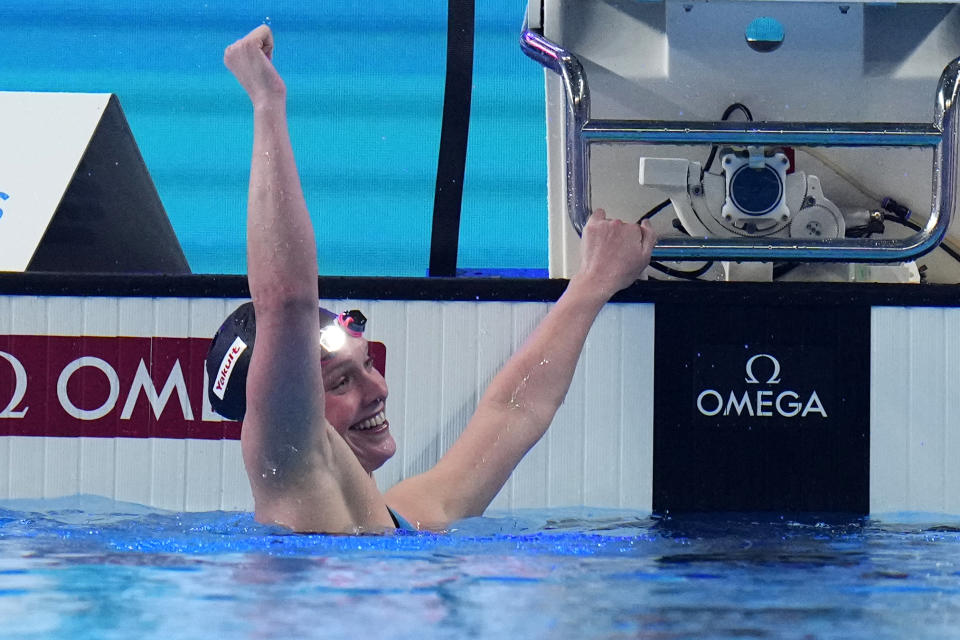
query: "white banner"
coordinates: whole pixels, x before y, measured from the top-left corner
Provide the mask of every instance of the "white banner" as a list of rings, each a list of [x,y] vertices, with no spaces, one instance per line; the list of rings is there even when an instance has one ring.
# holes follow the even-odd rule
[[[0,271],[24,271],[38,246],[84,154],[108,103],[111,94],[42,93],[34,92],[0,92],[0,213]]]

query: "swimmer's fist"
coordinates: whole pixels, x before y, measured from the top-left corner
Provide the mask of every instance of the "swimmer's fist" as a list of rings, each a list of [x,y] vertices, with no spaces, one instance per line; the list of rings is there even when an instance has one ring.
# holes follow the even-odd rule
[[[583,277],[588,277],[598,290],[608,297],[620,290],[629,286],[640,277],[650,261],[652,251],[659,237],[646,220],[641,224],[628,223],[618,219],[607,219],[604,209],[597,209],[589,219],[583,230],[581,248],[581,264],[579,274]]]
[[[227,48],[224,54],[224,63],[248,93],[255,106],[260,106],[272,99],[283,99],[285,95],[285,85],[271,62],[274,43],[272,32],[267,25],[261,25]]]

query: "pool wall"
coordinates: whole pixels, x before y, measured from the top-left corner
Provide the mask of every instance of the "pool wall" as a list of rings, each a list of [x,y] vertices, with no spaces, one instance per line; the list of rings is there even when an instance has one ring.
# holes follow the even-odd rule
[[[168,287],[162,278],[143,286],[134,280],[111,279],[106,286],[27,274],[1,281],[0,318],[0,430],[0,498],[33,498],[88,493],[175,510],[251,509],[252,502],[240,455],[237,424],[219,421],[203,400],[203,355],[207,341],[227,313],[245,298],[242,281],[208,279],[208,284]],[[546,437],[527,456],[491,506],[502,509],[583,505],[651,510],[653,500],[655,307],[681,300],[771,301],[775,304],[870,305],[870,378],[855,383],[869,386],[869,509],[878,513],[903,510],[960,513],[960,439],[953,431],[960,417],[960,399],[953,389],[960,373],[960,310],[953,308],[957,287],[890,285],[707,285],[651,282],[637,285],[604,309],[591,332],[567,397]],[[369,338],[387,344],[388,415],[399,446],[396,456],[376,473],[381,489],[432,466],[462,430],[486,384],[543,315],[565,284],[561,281],[496,281],[344,279],[320,287],[337,295],[321,301],[329,308],[362,308],[370,319]],[[152,383],[136,378],[142,361]],[[665,394],[672,382],[658,381]],[[200,276],[173,281],[197,283]],[[109,368],[115,371],[112,397]]]
[[[129,401],[137,358],[123,360],[122,352],[133,348],[115,336],[208,339],[240,299],[47,296],[0,296],[0,341],[27,369],[31,356],[16,350],[26,336],[115,337],[117,346],[106,349],[115,355],[119,396],[108,413],[74,429],[57,396],[56,385],[66,367],[49,353],[34,366],[48,371],[28,371],[28,392],[12,411],[27,411],[26,416],[0,418],[0,434],[17,434],[32,412],[47,414],[47,433],[70,433],[65,437],[3,435],[0,440],[0,497],[43,497],[89,493],[176,510],[248,509],[253,506],[236,439],[215,440],[202,431],[219,420],[202,405],[202,357],[186,350],[180,361],[194,420],[186,422],[201,438],[150,437],[150,427],[117,417]],[[493,504],[501,508],[586,504],[650,509],[651,371],[653,323],[652,305],[611,305],[601,314],[565,403],[547,437],[530,453]],[[386,376],[390,391],[387,413],[399,446],[396,456],[376,473],[381,488],[431,467],[462,430],[487,382],[548,309],[548,302],[479,302],[323,300],[327,308],[362,308],[370,319],[369,338],[387,344]],[[108,388],[95,392],[69,389],[66,402],[80,409],[106,408]],[[161,417],[183,418],[177,390],[161,406]],[[152,375],[157,393],[163,390],[172,365],[157,363]],[[10,361],[0,363],[5,370],[3,406],[12,400]],[[136,400],[147,421],[148,390],[140,386]],[[84,349],[80,343],[64,361],[75,362]],[[94,378],[108,376],[91,365]],[[95,431],[101,437],[84,437],[82,433]],[[115,437],[127,432],[139,437]],[[58,348],[51,338],[49,352]]]

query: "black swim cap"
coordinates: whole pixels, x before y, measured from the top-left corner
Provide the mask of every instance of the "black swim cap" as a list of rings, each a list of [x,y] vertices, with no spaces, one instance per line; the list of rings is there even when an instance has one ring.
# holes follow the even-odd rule
[[[256,337],[256,317],[252,302],[246,302],[231,313],[220,326],[211,343],[206,359],[207,393],[212,409],[222,417],[232,420],[243,420],[246,408],[246,384],[247,372]],[[350,310],[339,315],[319,306],[320,323],[323,328],[321,335],[321,344],[325,351],[335,351],[342,343],[329,339],[336,334],[327,331],[327,327],[338,327],[348,334],[359,337],[365,329],[366,319],[360,311]]]

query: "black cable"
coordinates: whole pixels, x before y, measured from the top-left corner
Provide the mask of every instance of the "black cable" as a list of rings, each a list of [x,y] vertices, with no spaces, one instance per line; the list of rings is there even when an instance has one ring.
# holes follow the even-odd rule
[[[720,120],[726,121],[733,112],[739,110],[744,114],[748,121],[753,121],[753,117],[751,112],[748,107],[738,102],[730,105],[725,109]],[[667,199],[649,210],[641,216],[640,221],[646,220],[651,218],[671,204],[671,200]],[[718,149],[718,145],[713,145],[704,168],[701,173],[701,178],[711,167]]]
[[[713,261],[708,262],[698,269],[687,271],[672,268],[655,261],[650,263],[651,267],[669,276],[684,279],[695,280],[707,272],[714,265]],[[721,120],[727,120],[733,112],[739,110],[744,114],[748,121],[752,121],[753,117],[748,107],[738,102],[730,105],[724,110]],[[654,206],[640,217],[638,224],[653,217],[671,204],[671,200],[667,199]],[[705,167],[701,172],[701,181],[705,172],[712,166],[718,149],[718,145],[712,145]]]
[[[918,232],[923,230],[921,226],[908,220],[903,219],[899,216],[886,213],[884,215],[884,220],[894,222]],[[960,262],[960,254],[944,243],[940,243],[939,248],[941,249],[951,257],[958,262]]]
[[[649,266],[667,275],[678,278],[684,279],[695,280],[707,272],[713,265],[712,261],[706,263],[701,267],[695,270],[690,271],[686,271],[675,269],[655,261],[651,261]]]
[[[666,207],[671,205],[671,199],[666,199],[646,212],[638,221],[639,222],[650,219],[661,211]]]
[[[775,280],[784,276],[795,269],[800,266],[800,263],[777,263],[772,268],[772,278]]]
[[[753,121],[753,117],[751,111],[743,103],[737,102],[728,106],[725,110],[720,120],[727,120],[734,111],[739,110],[744,114],[748,121]]]
[[[728,106],[723,113],[721,120],[725,121],[732,115],[734,111],[740,110],[749,121],[753,122],[753,117],[750,109],[741,103],[737,102]],[[715,159],[716,154],[718,150],[718,145],[712,145],[710,153],[704,166],[701,173],[701,177],[710,170]]]

